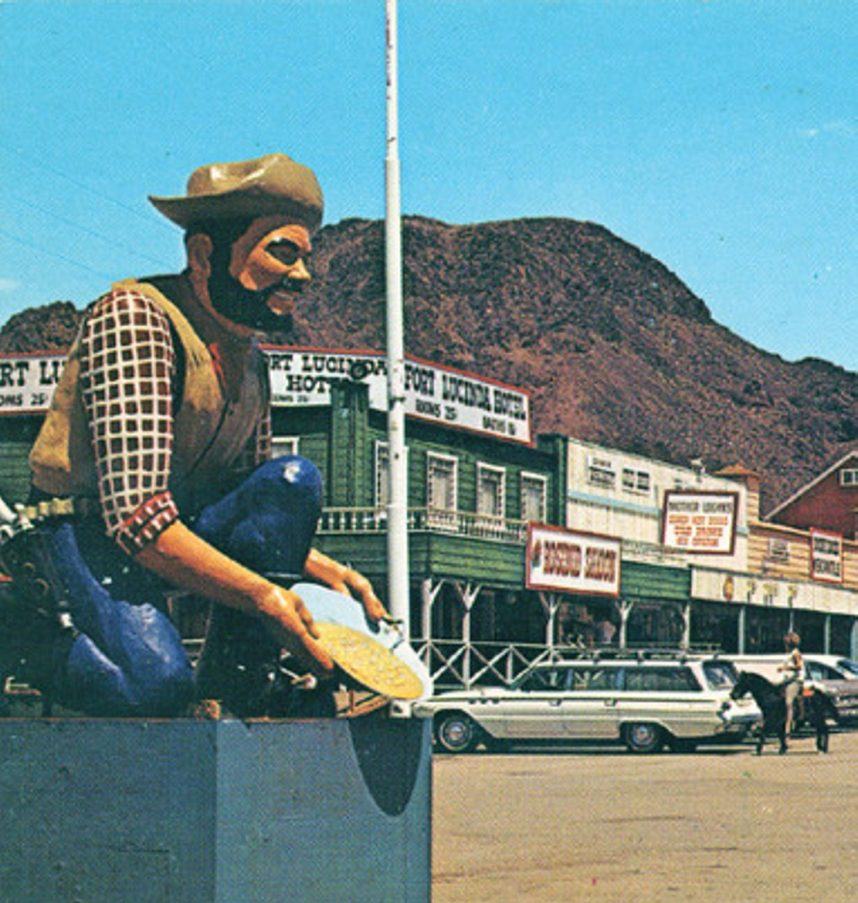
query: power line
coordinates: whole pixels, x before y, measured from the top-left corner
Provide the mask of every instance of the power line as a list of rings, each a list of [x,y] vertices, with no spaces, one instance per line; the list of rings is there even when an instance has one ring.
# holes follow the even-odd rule
[[[49,251],[34,245],[30,242],[5,230],[6,229],[0,228],[0,234],[8,239],[17,243],[31,250],[49,257],[55,258],[108,280],[114,280],[113,276],[93,268],[53,251]]]
[[[104,241],[112,245],[160,267],[170,266],[162,261],[149,256],[127,245],[122,244],[109,237],[69,219],[47,208],[26,200],[15,194],[7,192],[7,196],[24,205],[40,212],[58,221],[71,226],[87,234]]]
[[[31,167],[44,170],[71,183],[80,189],[109,202],[134,215],[150,224],[156,224],[168,229],[175,234],[175,229],[162,220],[142,213],[138,210],[99,191],[52,167],[42,163],[35,163],[20,151],[7,145],[0,143],[0,148],[14,154]]]

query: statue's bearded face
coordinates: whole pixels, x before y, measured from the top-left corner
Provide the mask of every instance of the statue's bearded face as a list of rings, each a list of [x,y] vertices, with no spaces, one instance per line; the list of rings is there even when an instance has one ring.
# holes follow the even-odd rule
[[[309,231],[303,226],[289,221],[286,217],[274,215],[254,219],[227,244],[216,239],[210,262],[210,273],[207,284],[210,303],[217,313],[232,323],[256,331],[266,332],[286,328],[282,319],[293,312],[295,297],[311,279],[305,262],[312,249]]]

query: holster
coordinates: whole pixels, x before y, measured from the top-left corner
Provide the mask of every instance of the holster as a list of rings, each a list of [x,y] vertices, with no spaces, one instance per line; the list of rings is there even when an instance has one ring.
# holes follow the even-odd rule
[[[0,536],[0,565],[12,579],[12,593],[15,604],[48,621],[56,618],[61,628],[72,628],[67,589],[60,576],[52,556],[52,548],[49,534],[45,527],[36,524],[18,528],[11,536]]]

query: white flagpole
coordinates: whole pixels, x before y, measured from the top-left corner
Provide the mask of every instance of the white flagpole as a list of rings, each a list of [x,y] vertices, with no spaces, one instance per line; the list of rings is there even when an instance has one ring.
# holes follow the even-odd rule
[[[409,638],[409,565],[407,519],[407,466],[405,446],[404,354],[401,261],[401,231],[400,168],[398,152],[397,18],[397,0],[386,0],[386,101],[387,123],[385,170],[386,213],[385,220],[386,288],[386,320],[388,399],[389,498],[387,509],[388,605],[391,615],[401,621],[404,635]]]

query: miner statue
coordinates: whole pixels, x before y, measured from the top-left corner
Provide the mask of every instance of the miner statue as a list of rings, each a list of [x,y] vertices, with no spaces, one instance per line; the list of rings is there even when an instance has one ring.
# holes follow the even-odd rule
[[[88,307],[30,457],[31,497],[0,530],[0,561],[13,584],[0,609],[0,632],[14,639],[14,672],[61,705],[93,715],[173,716],[197,699],[219,699],[239,717],[285,712],[291,683],[277,670],[286,653],[285,675],[301,675],[305,686],[332,675],[338,646],[325,642],[294,580],[302,577],[347,595],[370,627],[386,620],[386,612],[366,577],[311,547],[322,505],[322,479],[315,465],[296,455],[272,460],[268,381],[259,336],[281,324],[310,278],[307,263],[323,211],[322,191],[312,170],[276,152],[248,161],[207,165],[192,172],[184,197],[150,197],[157,210],[184,229],[187,264],[181,273],[120,281]],[[169,614],[168,600],[187,593],[212,605],[204,652],[195,672]]]

